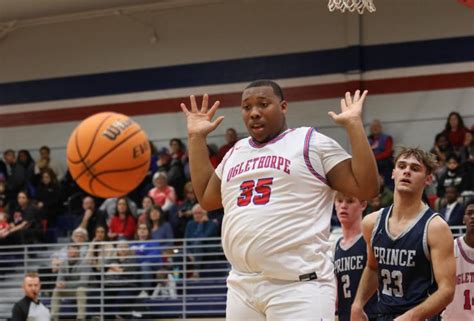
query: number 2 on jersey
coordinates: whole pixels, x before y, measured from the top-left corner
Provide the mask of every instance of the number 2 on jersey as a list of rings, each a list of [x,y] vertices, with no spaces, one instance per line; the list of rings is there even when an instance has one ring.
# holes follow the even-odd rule
[[[243,182],[240,186],[241,193],[237,200],[237,206],[245,206],[249,205],[252,200],[255,205],[263,205],[268,203],[270,199],[271,193],[271,186],[273,182],[273,178],[261,178],[256,181],[252,180],[248,180]]]

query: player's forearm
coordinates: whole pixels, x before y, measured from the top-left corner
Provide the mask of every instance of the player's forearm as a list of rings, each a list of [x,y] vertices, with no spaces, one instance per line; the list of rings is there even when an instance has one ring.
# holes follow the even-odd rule
[[[194,191],[199,202],[201,203],[204,193],[212,176],[214,172],[214,169],[210,161],[207,147],[206,138],[202,136],[188,136],[189,150],[189,160],[191,180],[192,180]]]
[[[367,139],[363,125],[362,120],[355,120],[346,125],[346,129],[350,140],[352,155],[352,171],[357,184],[363,194],[363,198],[368,199],[375,197],[378,193],[379,186],[378,183],[378,172],[374,156]]]
[[[438,314],[453,300],[454,292],[454,288],[447,286],[440,286],[437,291],[430,296],[422,303],[418,305],[409,311],[412,315],[414,320],[424,320]]]
[[[365,267],[359,283],[359,287],[358,287],[356,296],[353,303],[353,306],[362,309],[369,300],[374,294],[377,290],[378,286],[378,282],[377,271],[372,269],[368,267]]]

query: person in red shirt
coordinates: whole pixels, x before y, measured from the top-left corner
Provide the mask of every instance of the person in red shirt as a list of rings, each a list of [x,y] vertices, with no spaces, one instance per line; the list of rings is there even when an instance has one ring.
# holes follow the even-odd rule
[[[111,240],[115,240],[124,238],[129,240],[133,240],[135,235],[136,227],[136,220],[131,211],[129,207],[127,199],[124,197],[120,197],[117,201],[116,211],[109,224],[109,229],[108,236]]]
[[[466,134],[468,131],[460,114],[456,112],[451,112],[448,117],[446,123],[444,132],[452,146],[457,151],[463,146]]]
[[[393,181],[391,178],[393,167],[393,138],[389,135],[383,133],[382,129],[382,125],[379,119],[374,119],[370,125],[370,134],[368,137],[369,143],[371,147],[375,157],[379,173],[379,174],[383,176],[385,184],[390,188],[393,189]]]
[[[225,135],[225,139],[227,143],[219,148],[217,155],[218,162],[220,163],[225,155],[235,144],[238,140],[237,131],[233,128],[228,128],[226,131]]]
[[[168,185],[167,176],[166,172],[156,172],[153,177],[153,183],[155,187],[150,190],[148,194],[153,200],[155,204],[159,206],[165,211],[169,210],[176,204],[177,200],[175,189],[172,186]]]

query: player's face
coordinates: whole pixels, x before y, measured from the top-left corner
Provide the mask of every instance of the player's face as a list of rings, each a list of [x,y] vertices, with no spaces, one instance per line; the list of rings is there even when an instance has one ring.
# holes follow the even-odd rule
[[[258,142],[263,143],[270,140],[286,129],[285,115],[287,111],[287,105],[286,101],[282,101],[275,94],[272,87],[268,86],[247,88],[242,94],[241,111],[243,120],[250,135]]]
[[[466,225],[467,233],[468,234],[474,234],[474,204],[470,204],[465,210],[465,214],[463,220],[464,224]]]
[[[40,285],[40,281],[38,277],[25,277],[23,285],[23,287],[26,296],[36,301],[38,297],[41,288]]]
[[[338,193],[335,199],[335,207],[338,218],[342,225],[349,225],[360,220],[362,217],[362,213],[366,206],[365,202],[361,202],[356,198],[351,196],[345,195]]]
[[[431,182],[432,176],[428,174],[426,168],[423,163],[419,161],[412,155],[408,156],[402,156],[396,161],[395,167],[392,173],[392,179],[394,179],[395,185],[395,190],[402,193],[407,192],[407,193],[414,192],[420,192]]]

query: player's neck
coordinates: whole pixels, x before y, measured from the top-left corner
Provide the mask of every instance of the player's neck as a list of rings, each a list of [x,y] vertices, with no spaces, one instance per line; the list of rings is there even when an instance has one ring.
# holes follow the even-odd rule
[[[414,194],[407,194],[395,193],[394,198],[394,203],[392,213],[392,217],[396,219],[408,219],[416,217],[424,206],[424,204],[419,196]]]
[[[464,240],[467,245],[472,248],[474,248],[474,234],[472,233],[466,233],[464,236]]]
[[[343,239],[344,243],[348,243],[351,242],[362,233],[361,228],[361,221],[356,222],[350,226],[342,226],[342,231]]]

